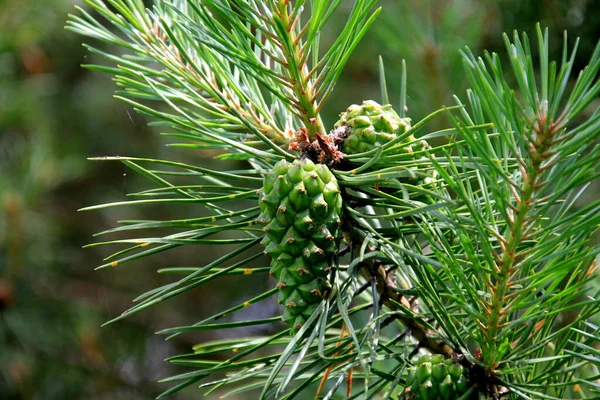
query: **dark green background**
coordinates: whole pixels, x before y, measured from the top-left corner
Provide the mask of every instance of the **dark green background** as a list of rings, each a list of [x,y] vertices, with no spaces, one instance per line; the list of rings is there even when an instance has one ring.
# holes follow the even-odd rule
[[[122,322],[101,329],[99,325],[127,308],[135,296],[169,279],[154,272],[162,266],[198,266],[227,249],[189,248],[110,270],[92,271],[109,252],[102,248],[81,249],[83,245],[94,241],[93,234],[113,226],[118,219],[165,218],[177,215],[194,216],[194,209],[110,209],[99,212],[76,212],[79,207],[124,199],[125,194],[143,187],[145,183],[121,164],[86,161],[87,156],[122,155],[183,159],[198,164],[209,162],[213,154],[164,148],[166,141],[146,126],[147,120],[111,97],[115,86],[109,77],[82,69],[79,64],[104,61],[89,58],[80,44],[84,39],[62,29],[67,17],[79,0],[0,0],[0,399],[150,399],[168,387],[155,382],[177,371],[162,359],[189,350],[191,345],[209,336],[181,336],[167,343],[154,331],[199,320],[215,307],[224,307],[274,284],[256,276],[252,282],[244,278],[234,278],[175,300]],[[489,1],[450,0],[446,1],[390,0],[380,2],[386,9],[351,59],[342,78],[325,108],[325,120],[331,127],[338,113],[352,103],[368,99],[380,100],[377,55],[384,57],[391,99],[397,105],[400,62],[404,57],[408,67],[409,115],[415,120],[451,102],[452,93],[463,97],[465,86],[458,49],[468,45],[478,54],[484,48],[502,52],[502,32],[517,29],[532,33],[537,21],[550,27],[553,55],[559,57],[563,29],[568,29],[572,38],[582,36],[576,70],[584,66],[598,38],[600,27],[600,3],[591,0]],[[344,17],[343,9],[327,32],[324,43],[331,41]],[[198,398],[200,393],[191,389],[172,398]],[[279,311],[275,307],[247,312],[274,315]],[[347,0],[341,9],[352,4]]]

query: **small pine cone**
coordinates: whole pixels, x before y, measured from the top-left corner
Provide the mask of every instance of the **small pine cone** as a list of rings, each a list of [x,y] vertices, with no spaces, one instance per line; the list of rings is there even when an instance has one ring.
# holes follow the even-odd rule
[[[344,136],[340,145],[342,151],[346,154],[356,154],[372,150],[388,143],[410,130],[410,118],[400,118],[389,104],[383,106],[371,100],[366,100],[360,105],[353,104],[344,112],[340,113],[340,119],[335,125],[332,135],[336,134],[338,130],[343,130]],[[393,146],[393,154],[406,154],[405,161],[410,162],[419,162],[419,166],[409,167],[408,176],[403,182],[429,190],[436,188],[439,175],[431,166],[422,151],[428,150],[430,146],[425,140],[417,141],[413,134],[409,134]],[[424,160],[428,169],[422,166]],[[422,197],[417,197],[412,200],[418,200]],[[335,135],[334,140],[339,139]]]
[[[372,100],[368,100],[359,105],[351,105],[346,111],[341,113],[339,121],[335,124],[335,128],[345,127],[349,128],[348,135],[343,143],[342,151],[347,154],[354,154],[368,151],[374,149],[387,143],[394,139],[399,135],[410,129],[410,118],[400,118],[397,113],[393,110],[391,105],[380,105]],[[411,136],[408,141],[413,141],[414,137]]]
[[[466,373],[463,366],[443,357],[442,355],[425,355],[420,358],[412,367],[408,368],[408,374],[406,380],[406,390],[405,388],[406,399],[413,400],[455,400],[466,394],[470,387]]]

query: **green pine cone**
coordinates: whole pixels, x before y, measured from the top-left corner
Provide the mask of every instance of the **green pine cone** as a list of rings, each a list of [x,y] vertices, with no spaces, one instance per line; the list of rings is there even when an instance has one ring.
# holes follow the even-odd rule
[[[414,400],[455,400],[466,394],[470,386],[463,366],[443,357],[442,355],[424,355],[413,366],[408,369],[408,373],[405,392],[407,399]]]
[[[318,306],[329,286],[327,278],[337,251],[341,236],[341,222],[342,198],[337,180],[325,165],[315,164],[307,158],[290,163],[284,160],[277,163],[264,179],[260,199],[261,213],[257,221],[264,225],[265,235],[261,243],[265,248],[265,253],[270,255],[272,260],[270,273],[278,280],[279,300],[285,307],[282,319],[291,326],[293,335],[304,324]]]
[[[347,154],[354,154],[368,151],[385,144],[396,138],[398,135],[403,133],[410,129],[410,118],[400,118],[397,113],[393,110],[391,105],[381,105],[371,100],[366,100],[360,105],[351,105],[346,111],[341,113],[339,121],[335,125],[335,129],[346,125],[350,128],[348,134],[343,143],[342,147],[342,151]],[[411,135],[406,141],[413,141],[416,139]],[[410,149],[416,151],[419,149]]]
[[[402,118],[393,110],[391,105],[381,105],[371,100],[366,100],[360,105],[353,104],[344,112],[340,113],[340,120],[335,124],[335,128],[348,127],[347,135],[341,145],[341,150],[347,154],[354,154],[369,151],[390,142],[411,128],[410,118]],[[410,167],[404,182],[416,186],[429,190],[435,188],[439,175],[436,171],[430,168],[426,173],[421,166]],[[409,154],[405,161],[413,161],[426,160],[425,156],[416,153],[429,148],[429,144],[425,140],[417,141],[412,133],[394,146],[394,152]],[[421,196],[414,196],[412,200],[422,200]]]

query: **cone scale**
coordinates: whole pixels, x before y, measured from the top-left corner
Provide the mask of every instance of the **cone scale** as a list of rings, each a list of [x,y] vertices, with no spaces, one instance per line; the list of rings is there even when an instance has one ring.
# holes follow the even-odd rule
[[[291,163],[284,160],[277,163],[264,179],[259,202],[261,211],[258,222],[264,226],[263,230],[265,235],[261,243],[272,260],[270,274],[278,280],[279,301],[285,307],[282,319],[290,326],[293,334],[302,327],[314,312],[329,288],[328,275],[333,265],[341,237],[341,222],[342,200],[338,183],[331,171],[324,165],[314,163],[308,159],[295,161]]]

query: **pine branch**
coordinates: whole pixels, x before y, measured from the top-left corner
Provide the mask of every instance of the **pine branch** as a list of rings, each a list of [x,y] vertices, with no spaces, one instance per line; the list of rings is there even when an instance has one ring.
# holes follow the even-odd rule
[[[435,354],[441,354],[449,358],[458,358],[460,355],[442,340],[436,338],[438,335],[431,327],[426,325],[418,315],[418,306],[416,310],[414,306],[402,293],[396,285],[394,274],[389,272],[379,261],[369,263],[365,262],[359,264],[359,267],[365,270],[367,274],[366,278],[371,281],[375,281],[380,302],[390,309],[397,312],[390,319],[397,319],[405,327],[407,332],[417,341],[417,348],[424,348]]]
[[[331,92],[345,62],[377,14],[368,15],[376,0],[357,0],[349,18],[349,23],[326,54],[319,59],[319,36],[326,22],[340,5],[340,1],[322,0],[310,2],[315,15],[302,26],[301,19],[304,1],[270,0],[266,3],[253,0],[216,0],[212,1],[176,0],[157,4],[152,11],[144,9],[142,1],[111,0],[116,12],[111,11],[102,0],[85,0],[96,12],[118,28],[122,35],[118,35],[99,23],[83,9],[78,9],[83,16],[70,16],[66,29],[122,47],[131,52],[130,56],[115,56],[91,47],[89,49],[118,64],[117,68],[89,65],[94,70],[113,74],[125,97],[118,97],[133,105],[138,111],[170,122],[172,127],[194,132],[197,141],[219,143],[223,137],[248,143],[257,139],[277,156],[293,158],[278,146],[287,145],[296,129],[306,127],[312,140],[327,133],[319,114],[321,104]],[[141,103],[136,99],[162,101],[170,105],[176,114],[163,113]],[[231,146],[242,154],[246,151],[234,142],[221,143],[223,148]],[[250,137],[239,136],[231,131],[250,133]],[[221,135],[210,135],[218,125]],[[223,19],[214,19],[213,13]],[[311,53],[313,66],[309,67]]]
[[[498,83],[500,65],[496,56],[486,56],[494,77],[488,74],[483,62],[475,60],[472,55],[467,55],[468,69],[475,93],[503,136],[512,136],[511,150],[518,163],[518,169],[512,179],[506,179],[506,187],[511,195],[500,198],[503,204],[504,232],[494,229],[494,236],[498,241],[498,248],[492,250],[494,261],[491,267],[494,278],[488,285],[491,298],[484,307],[488,316],[485,322],[480,323],[483,339],[482,343],[483,357],[491,373],[496,370],[502,357],[501,344],[498,339],[500,331],[510,325],[508,319],[523,290],[518,288],[518,282],[523,276],[523,269],[532,259],[533,248],[524,244],[539,238],[541,220],[545,215],[542,211],[548,203],[548,198],[543,195],[554,189],[551,180],[552,172],[560,170],[567,154],[561,148],[566,140],[565,129],[576,114],[569,114],[568,109],[583,110],[590,100],[586,96],[579,97],[581,103],[570,104],[562,114],[557,115],[561,96],[549,99],[549,93],[553,91],[550,82],[558,82],[555,77],[550,78],[547,57],[548,42],[538,27],[542,80],[542,94],[537,93],[527,37],[523,35],[523,43],[515,33],[513,45],[505,35],[506,44],[511,56],[511,64],[524,97],[522,105],[502,80]],[[587,87],[579,89],[593,96],[598,93],[598,88],[591,85],[591,76],[595,75],[598,67],[597,56],[593,56],[592,61],[585,73],[579,77],[578,82],[586,82]],[[563,61],[562,71],[570,71],[570,66]]]
[[[270,0],[273,5],[272,25],[275,29],[281,51],[285,61],[282,61],[291,81],[296,99],[298,111],[308,132],[311,141],[316,139],[316,134],[326,135],[327,131],[318,112],[319,106],[316,100],[313,85],[308,75],[307,56],[309,52],[303,49],[302,37],[305,30],[300,30],[299,22],[301,10],[298,6],[299,1],[290,15],[289,8],[293,6],[289,0]]]
[[[599,173],[600,153],[593,143],[600,133],[600,114],[596,112],[577,126],[573,123],[599,94],[600,46],[594,53],[588,67],[580,74],[569,96],[565,95],[574,53],[559,65],[549,63],[547,35],[538,30],[541,77],[536,78],[527,36],[506,41],[517,87],[509,85],[497,55],[486,54],[483,61],[465,49],[466,74],[472,85],[467,104],[438,110],[371,150],[319,160],[320,178],[310,151],[290,144],[294,131],[306,132],[307,141],[334,148],[348,136],[329,136],[319,114],[351,53],[377,15],[375,0],[355,0],[346,24],[329,49],[320,52],[320,32],[341,4],[341,0],[176,0],[160,2],[148,11],[141,0],[108,0],[86,0],[89,5],[112,25],[113,32],[84,11],[69,20],[69,29],[122,48],[128,54],[116,55],[89,48],[117,66],[89,66],[95,70],[116,75],[117,97],[170,129],[169,136],[185,142],[174,144],[187,149],[219,149],[218,160],[239,160],[244,168],[226,170],[146,158],[113,157],[149,180],[153,187],[131,194],[132,199],[85,208],[94,209],[128,206],[201,206],[204,213],[191,218],[129,221],[102,234],[127,233],[134,237],[97,242],[90,246],[123,245],[98,268],[116,266],[186,245],[232,245],[226,254],[198,266],[165,268],[175,281],[141,294],[134,305],[111,323],[224,277],[264,273],[268,269],[254,264],[262,255],[261,240],[277,262],[285,250],[308,263],[299,241],[331,240],[322,276],[301,289],[314,296],[309,307],[298,312],[298,305],[308,301],[300,294],[279,296],[295,325],[278,333],[199,344],[192,353],[173,357],[169,361],[194,370],[164,380],[177,383],[165,395],[199,382],[208,394],[224,389],[230,394],[260,389],[258,397],[291,399],[318,385],[331,399],[345,381],[360,380],[365,385],[358,391],[346,386],[346,398],[387,398],[400,386],[409,386],[405,369],[420,348],[446,356],[468,368],[473,392],[498,398],[508,390],[517,397],[563,398],[577,382],[591,383],[594,376],[582,368],[599,364],[593,344],[599,332],[587,319],[598,311],[600,300],[587,293],[600,249],[589,244],[600,223],[600,200],[578,210],[574,204]],[[274,315],[253,319],[227,320],[250,305],[263,304],[288,285],[281,278],[277,288],[265,290],[193,324],[163,330],[171,337],[188,332],[213,331],[274,324]],[[310,237],[297,234],[296,223],[310,225],[289,202],[288,164],[275,161],[299,158],[307,164],[294,170],[303,180],[294,193],[301,202],[307,194],[304,180],[314,182],[315,212],[332,206],[325,201],[325,184],[335,206],[324,227]],[[453,120],[454,127],[427,133],[428,124],[440,115]],[[287,223],[278,221],[264,231],[265,205]],[[308,252],[316,260],[326,252],[313,243]],[[336,253],[341,236],[343,230],[349,250]],[[565,322],[559,319],[576,308],[582,313]],[[302,276],[309,274],[304,266],[285,272]],[[404,115],[406,77],[403,70],[402,111]],[[303,284],[294,277],[288,286],[295,291]],[[311,13],[304,22],[301,17],[305,4]],[[446,142],[432,147],[427,141],[440,139]],[[384,80],[381,97],[389,98]],[[284,242],[277,232],[290,232]]]

